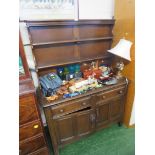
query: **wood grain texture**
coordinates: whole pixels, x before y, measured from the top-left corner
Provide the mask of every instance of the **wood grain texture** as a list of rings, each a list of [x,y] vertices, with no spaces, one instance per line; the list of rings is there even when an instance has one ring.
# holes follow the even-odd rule
[[[19,41],[20,45],[20,55],[22,52],[22,57],[21,57],[24,64],[24,69],[26,72],[26,76],[18,79],[20,79],[19,84],[19,153],[20,155],[33,154],[47,155],[49,154],[43,129],[40,114],[38,104],[36,98],[35,88],[32,80],[28,71],[28,67],[26,61],[26,56],[25,58],[23,47],[21,37]]]
[[[112,33],[112,29],[114,24],[114,20],[93,20],[89,21],[85,20],[86,21],[58,21],[60,22],[48,21],[41,22],[39,21],[33,22],[27,21],[27,24],[30,38],[33,49],[33,53],[36,61],[36,66],[38,70],[49,68],[55,66],[73,63],[90,60],[103,59],[104,56],[106,56],[107,51],[111,46],[113,36]]]
[[[88,93],[83,94],[83,96],[81,95],[68,99],[58,100],[53,102],[54,104],[49,103],[46,106],[42,99],[41,102],[43,104],[46,117],[53,146],[55,155],[59,155],[59,148],[64,146],[65,145],[77,140],[90,134],[91,134],[97,130],[103,129],[104,128],[113,123],[122,123],[124,111],[124,100],[126,93],[127,87],[127,83],[126,79],[120,81],[115,85],[110,86],[106,86],[102,88],[100,88],[100,91],[96,92],[93,90]],[[104,96],[105,94],[106,98],[101,97],[99,96]],[[122,93],[120,92],[122,89]],[[62,115],[59,114],[62,113]]]
[[[40,149],[46,146],[45,143],[46,145],[43,135],[41,135],[35,138],[30,141],[24,141],[20,142],[19,147],[21,151],[21,154],[23,155],[27,155],[25,154],[31,153],[38,150],[39,149]]]
[[[25,125],[19,128],[19,137],[20,141],[25,139],[30,138],[37,135],[38,134],[42,133],[42,129],[40,121],[35,121],[31,123],[30,123],[27,125]]]
[[[115,3],[115,18],[116,20],[113,33],[114,34],[113,45],[112,45],[113,47],[118,43],[121,38],[124,38],[133,42],[133,44],[131,48],[131,59],[132,61],[125,66],[123,73],[130,81],[129,87],[128,89],[127,102],[125,108],[125,113],[124,122],[126,126],[129,126],[130,119],[131,115],[134,98],[135,92],[135,1],[133,0],[117,0]]]
[[[39,118],[36,105],[35,104],[35,99],[33,94],[28,94],[30,95],[20,96],[19,101],[20,105],[19,106],[19,119],[20,125],[31,122],[35,120],[38,120]]]

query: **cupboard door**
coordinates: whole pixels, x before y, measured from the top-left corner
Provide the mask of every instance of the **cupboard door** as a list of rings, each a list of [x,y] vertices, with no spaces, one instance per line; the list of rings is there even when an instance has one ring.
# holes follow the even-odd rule
[[[110,104],[110,119],[111,121],[115,121],[119,119],[120,119],[121,115],[122,117],[123,111],[123,106],[124,108],[122,101],[123,103],[123,97],[120,97],[113,99]]]
[[[96,110],[97,120],[96,118],[97,126],[103,125],[109,122],[109,103],[104,104],[100,105],[99,105]]]
[[[84,136],[90,133],[94,130],[95,126],[95,122],[96,118],[95,112],[91,110],[86,110],[88,111],[84,111],[76,115],[76,128],[77,136],[79,137]]]
[[[58,141],[59,144],[62,144],[73,139],[75,137],[74,130],[74,122],[75,122],[73,117],[72,115],[70,116],[66,116],[56,120],[56,129]]]

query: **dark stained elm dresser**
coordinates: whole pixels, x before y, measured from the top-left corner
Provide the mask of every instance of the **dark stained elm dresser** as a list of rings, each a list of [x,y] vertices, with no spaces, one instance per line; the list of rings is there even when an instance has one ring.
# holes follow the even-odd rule
[[[67,65],[71,64],[88,62],[96,60],[104,60],[107,64],[111,65],[113,61],[113,56],[106,51],[111,48],[112,41],[113,37],[112,31],[115,20],[81,20],[79,21],[26,21],[27,26],[31,42],[32,49],[34,57],[36,64],[36,70],[38,77],[46,74],[51,72],[54,67]],[[123,121],[124,108],[125,104],[125,97],[127,92],[128,82],[127,78],[121,78],[117,84],[96,89],[75,97],[64,99],[62,98],[54,101],[48,102],[43,95],[40,88],[38,88],[38,98],[41,105],[44,111],[53,146],[54,152],[55,155],[59,155],[59,148],[67,144],[77,140],[92,133],[104,128],[113,123],[117,123],[121,125]]]

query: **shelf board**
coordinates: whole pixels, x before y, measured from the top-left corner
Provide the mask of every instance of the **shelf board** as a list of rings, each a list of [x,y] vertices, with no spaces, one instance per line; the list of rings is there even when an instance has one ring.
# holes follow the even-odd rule
[[[46,63],[42,64],[38,64],[37,68],[36,66],[37,70],[40,70],[54,67],[59,66],[61,66],[71,64],[79,63],[83,62],[87,62],[100,59],[104,59],[111,58],[111,56],[109,55],[106,56],[99,56],[91,58],[77,58],[71,59],[64,61],[59,62],[61,61],[59,61],[51,63],[51,64],[48,63],[44,64]]]
[[[106,25],[104,24],[114,25],[115,21],[115,19],[99,20],[92,20],[86,19],[88,20],[81,20],[77,21],[71,20],[20,20],[20,22],[24,22],[22,21],[26,22],[27,26],[27,27],[31,28],[29,27],[44,27],[47,26],[45,27],[49,26],[47,27],[52,26],[61,26],[76,25],[74,26],[83,25]]]
[[[63,44],[70,43],[74,43],[77,41],[75,40],[66,40],[62,41],[58,41],[46,42],[38,43],[34,43],[31,45],[35,47],[36,46],[43,46],[50,45]]]
[[[111,37],[105,37],[93,38],[79,39],[68,40],[60,41],[45,42],[39,43],[32,43],[33,48],[34,47],[41,46],[51,45],[62,44],[74,43],[78,43],[90,41],[96,41],[109,40],[113,39],[113,36],[109,36]]]

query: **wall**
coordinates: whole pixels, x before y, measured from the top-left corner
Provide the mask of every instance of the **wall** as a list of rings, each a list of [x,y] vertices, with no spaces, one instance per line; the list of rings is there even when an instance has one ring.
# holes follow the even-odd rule
[[[116,0],[115,3],[115,14],[114,14],[116,21],[113,32],[114,34],[113,46],[114,46],[118,43],[121,38],[124,38],[133,42],[133,44],[131,48],[131,62],[125,66],[123,73],[130,81],[129,87],[128,90],[127,100],[125,109],[125,113],[124,124],[127,126],[129,126],[130,118],[131,115],[134,98],[135,88],[135,43],[135,20],[135,1],[133,0]]]
[[[78,0],[79,2],[79,19],[112,19],[114,15],[114,0],[92,0],[94,1],[86,0]]]

